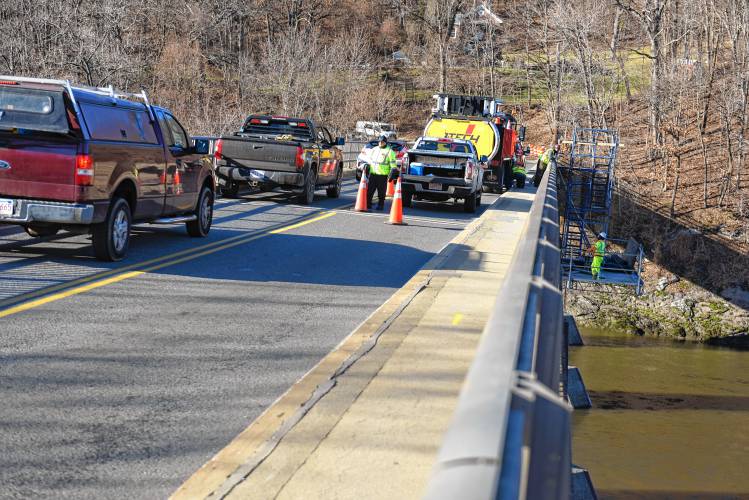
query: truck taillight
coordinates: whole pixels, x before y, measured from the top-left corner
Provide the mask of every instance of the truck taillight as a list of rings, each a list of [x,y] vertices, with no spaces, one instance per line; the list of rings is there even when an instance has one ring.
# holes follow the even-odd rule
[[[220,139],[216,141],[214,152],[214,156],[216,160],[219,160],[223,158],[222,153],[222,151],[223,141]]]
[[[94,182],[94,165],[92,156],[87,154],[80,154],[76,156],[75,179],[75,184],[81,186],[91,186]]]
[[[295,160],[295,165],[298,170],[301,170],[304,166],[304,150],[301,146],[297,146],[297,150]]]
[[[471,161],[467,161],[466,163],[465,178],[467,180],[472,180],[475,172],[475,164]]]

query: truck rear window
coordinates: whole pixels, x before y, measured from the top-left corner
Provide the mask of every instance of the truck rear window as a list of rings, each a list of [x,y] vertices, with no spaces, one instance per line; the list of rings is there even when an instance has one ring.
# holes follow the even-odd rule
[[[452,152],[463,153],[471,153],[470,147],[466,144],[436,141],[421,141],[416,145],[416,149],[428,151]]]
[[[249,117],[242,128],[241,132],[247,134],[269,136],[282,136],[286,135],[305,140],[312,140],[312,136],[309,124],[303,120]]]
[[[58,92],[18,87],[8,87],[0,86],[0,129],[16,129],[60,133],[65,134],[69,132],[69,126],[66,114],[62,91]]]

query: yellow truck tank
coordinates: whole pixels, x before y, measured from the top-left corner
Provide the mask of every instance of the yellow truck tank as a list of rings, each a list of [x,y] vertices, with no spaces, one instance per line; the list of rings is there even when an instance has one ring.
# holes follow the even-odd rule
[[[495,124],[489,121],[477,119],[440,118],[436,117],[430,120],[426,126],[423,135],[427,137],[446,138],[453,138],[470,140],[476,148],[479,156],[485,156],[490,160],[494,159],[498,152],[501,141],[498,129]]]

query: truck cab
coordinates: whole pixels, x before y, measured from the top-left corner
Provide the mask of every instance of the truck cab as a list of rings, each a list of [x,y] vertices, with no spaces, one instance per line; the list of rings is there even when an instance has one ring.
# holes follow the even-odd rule
[[[211,161],[207,151],[193,145],[187,132],[170,111],[150,104],[145,92],[135,94],[116,91],[112,88],[73,87],[68,81],[6,76],[0,76],[0,222],[21,225],[31,236],[50,236],[61,230],[91,233],[96,258],[112,261],[121,260],[127,252],[132,224],[139,222],[162,223],[185,223],[190,236],[206,236],[211,226],[214,188]]]

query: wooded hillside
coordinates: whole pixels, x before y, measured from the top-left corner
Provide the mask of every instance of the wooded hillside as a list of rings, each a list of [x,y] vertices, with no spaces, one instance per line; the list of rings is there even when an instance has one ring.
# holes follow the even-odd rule
[[[433,91],[494,95],[503,98],[520,119],[532,123],[531,139],[549,144],[555,134],[567,138],[575,124],[619,128],[624,146],[620,163],[620,179],[636,192],[646,194],[671,216],[689,215],[734,242],[748,242],[749,176],[746,169],[749,84],[749,6],[742,0],[582,0],[572,3],[559,0],[484,2],[453,0],[253,0],[122,0],[118,1],[4,0],[0,9],[0,73],[65,78],[95,86],[112,84],[130,90],[145,88],[156,102],[171,108],[197,133],[214,134],[234,130],[249,112],[269,112],[308,116],[328,122],[337,133],[346,133],[359,119],[393,121],[412,135],[417,134],[428,116]]]

